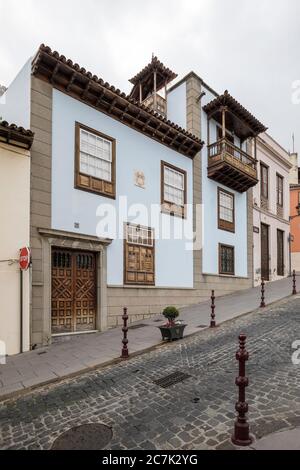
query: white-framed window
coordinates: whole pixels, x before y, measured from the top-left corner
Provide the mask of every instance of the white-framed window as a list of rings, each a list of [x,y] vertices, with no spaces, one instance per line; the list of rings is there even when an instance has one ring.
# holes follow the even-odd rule
[[[235,228],[235,224],[234,201],[234,194],[228,191],[218,188],[218,228],[229,231],[234,232]]]
[[[185,204],[185,172],[179,170],[165,164],[164,163],[163,172],[164,198],[164,202],[168,202],[175,205],[182,206]]]
[[[154,243],[154,235],[153,237],[154,232],[152,228],[150,228],[133,224],[127,224],[126,233],[126,241],[131,244],[134,244],[144,246],[152,247]]]
[[[233,199],[234,201],[234,196],[228,193],[221,190],[220,193],[219,197],[220,197],[219,201],[220,213],[220,218],[225,221],[229,222],[233,222],[234,218],[234,204]]]
[[[81,128],[80,131],[80,173],[86,174],[95,178],[111,182],[112,180],[112,141]]]

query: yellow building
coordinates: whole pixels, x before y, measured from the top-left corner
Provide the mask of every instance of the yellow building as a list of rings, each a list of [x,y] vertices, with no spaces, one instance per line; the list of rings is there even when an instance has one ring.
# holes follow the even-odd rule
[[[29,312],[30,302],[30,270],[24,271],[21,276],[19,265],[19,251],[22,247],[29,246],[30,241],[30,150],[33,139],[32,132],[0,120],[0,337],[1,355],[5,352],[9,355],[29,350],[30,338]]]

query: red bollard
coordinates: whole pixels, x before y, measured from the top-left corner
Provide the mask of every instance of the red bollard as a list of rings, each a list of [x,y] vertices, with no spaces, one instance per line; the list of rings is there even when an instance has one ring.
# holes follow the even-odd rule
[[[293,274],[292,275],[293,279],[292,283],[293,281],[293,286],[292,295],[296,295],[297,294],[296,285],[296,274],[295,270],[293,270]]]
[[[122,341],[123,345],[122,349],[121,358],[123,358],[125,359],[129,357],[128,346],[127,347],[128,342],[127,335],[128,330],[127,321],[128,321],[127,308],[124,308],[123,311],[123,317],[122,315],[123,323],[123,327],[122,329],[123,333],[123,337]]]
[[[266,306],[265,301],[265,283],[263,277],[261,280],[261,301],[260,308],[264,308]]]
[[[234,444],[240,446],[249,446],[253,440],[249,433],[249,424],[247,420],[246,414],[248,411],[248,405],[245,400],[245,389],[248,385],[248,379],[245,374],[245,362],[248,360],[249,356],[245,346],[246,340],[246,334],[239,334],[239,349],[236,353],[236,358],[239,362],[239,375],[236,379],[235,383],[239,388],[239,392],[238,401],[235,406],[235,408],[238,414],[236,419],[234,428],[234,432],[231,439]]]
[[[215,308],[215,299],[214,290],[212,290],[211,299],[211,317],[210,326],[211,328],[216,327],[215,316],[215,312],[214,314]]]

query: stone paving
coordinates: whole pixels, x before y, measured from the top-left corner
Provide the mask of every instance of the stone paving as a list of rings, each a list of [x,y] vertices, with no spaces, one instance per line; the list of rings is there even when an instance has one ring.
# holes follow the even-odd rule
[[[225,323],[217,328],[202,331],[195,335],[124,362],[82,374],[78,377],[64,380],[60,383],[44,386],[21,397],[5,401],[0,404],[0,449],[50,449],[57,436],[73,427],[88,423],[102,423],[112,428],[113,436],[106,449],[157,449],[161,450],[192,449],[233,449],[230,439],[235,417],[234,406],[237,395],[237,388],[234,383],[237,370],[235,355],[238,333],[245,332],[248,337],[247,346],[250,356],[247,368],[250,383],[247,392],[251,430],[257,439],[276,431],[300,427],[300,365],[292,365],[292,342],[300,338],[300,298],[297,296],[280,302],[262,311],[249,314]],[[165,389],[155,384],[154,381],[177,370],[192,376],[182,382]]]
[[[54,343],[47,347],[8,357],[5,365],[0,365],[0,398],[47,382],[59,380],[64,377],[113,361],[120,356],[122,332],[120,327],[105,332],[64,337],[60,343]],[[221,297],[216,298],[216,322],[220,323],[256,309],[260,303],[260,287],[255,287]],[[157,326],[163,324],[164,320],[160,314],[154,318],[140,321],[145,327],[129,331],[129,345],[130,353],[139,353],[148,348],[152,348],[161,343],[161,336]],[[181,317],[187,324],[185,335],[189,335],[199,331],[201,325],[208,326],[210,319],[210,300],[181,309]],[[266,284],[266,303],[274,302],[290,295],[292,290],[292,278],[287,278]],[[297,276],[297,285],[300,286],[300,280]]]

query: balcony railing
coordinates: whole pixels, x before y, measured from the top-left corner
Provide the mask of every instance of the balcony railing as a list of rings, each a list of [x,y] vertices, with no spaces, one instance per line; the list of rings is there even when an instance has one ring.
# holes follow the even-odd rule
[[[213,179],[241,192],[245,191],[257,183],[257,175],[256,160],[241,149],[233,144],[225,138],[223,138],[218,141],[208,146],[208,176]]]

